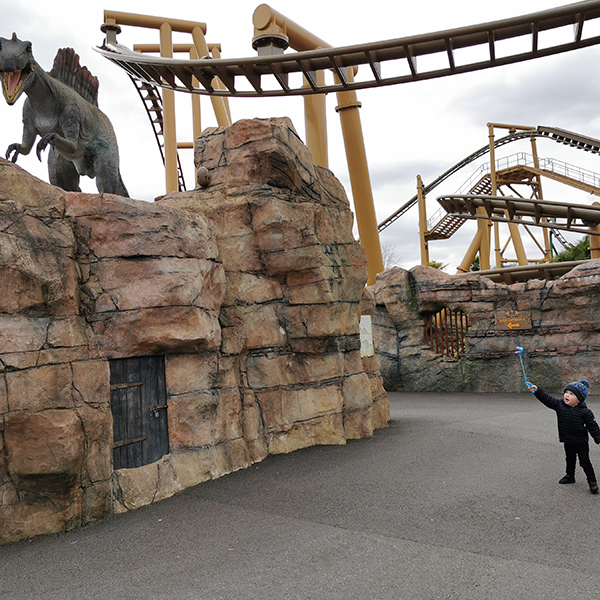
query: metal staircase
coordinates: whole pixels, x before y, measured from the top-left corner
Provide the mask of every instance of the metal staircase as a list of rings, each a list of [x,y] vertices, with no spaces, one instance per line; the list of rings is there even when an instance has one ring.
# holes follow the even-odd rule
[[[426,241],[448,239],[468,220],[457,215],[450,215],[440,208],[428,222],[428,230],[425,234]],[[486,195],[491,194],[492,187],[489,172],[483,177],[469,191],[470,194],[481,195]]]
[[[433,227],[426,232],[425,237],[426,241],[448,239],[468,220],[462,217],[445,213],[442,219],[437,222]],[[439,211],[435,215],[439,215]]]

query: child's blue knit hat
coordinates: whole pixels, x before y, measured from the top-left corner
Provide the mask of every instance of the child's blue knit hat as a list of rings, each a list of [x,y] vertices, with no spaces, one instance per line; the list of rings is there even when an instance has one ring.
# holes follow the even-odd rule
[[[575,394],[580,402],[584,402],[588,395],[590,385],[588,381],[583,379],[577,382],[573,382],[569,383],[565,386],[564,391],[570,390]]]

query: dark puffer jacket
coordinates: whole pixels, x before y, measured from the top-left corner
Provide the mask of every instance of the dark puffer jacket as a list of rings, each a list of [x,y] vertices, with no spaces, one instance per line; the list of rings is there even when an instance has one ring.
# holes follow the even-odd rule
[[[597,423],[591,410],[583,402],[574,407],[568,406],[563,399],[558,399],[549,395],[542,389],[538,387],[535,393],[536,398],[546,406],[557,412],[557,421],[558,425],[559,439],[562,443],[571,444],[585,444],[588,440],[588,432],[597,444],[600,444],[600,428]]]

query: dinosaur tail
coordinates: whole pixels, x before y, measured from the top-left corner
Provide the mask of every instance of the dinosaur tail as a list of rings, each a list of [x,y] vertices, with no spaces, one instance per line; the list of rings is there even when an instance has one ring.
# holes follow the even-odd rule
[[[130,197],[128,192],[123,182],[120,174],[119,173],[118,182],[118,188],[116,193],[121,196],[129,198]]]

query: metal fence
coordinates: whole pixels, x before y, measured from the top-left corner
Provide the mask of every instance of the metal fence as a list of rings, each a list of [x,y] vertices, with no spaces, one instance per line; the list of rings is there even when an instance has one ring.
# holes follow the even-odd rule
[[[464,339],[469,329],[469,321],[467,315],[459,310],[454,310],[442,309],[441,311],[424,315],[425,343],[433,350],[437,353],[450,358],[459,358],[465,351]]]

